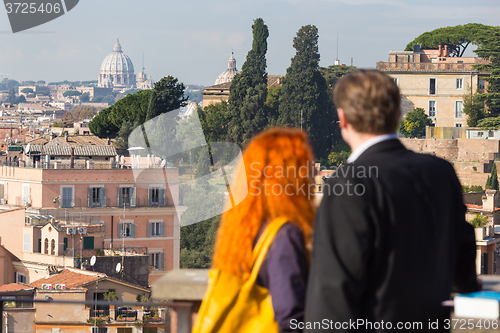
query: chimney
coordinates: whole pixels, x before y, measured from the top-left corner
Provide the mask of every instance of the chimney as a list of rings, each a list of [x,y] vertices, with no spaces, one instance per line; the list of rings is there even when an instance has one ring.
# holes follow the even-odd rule
[[[495,199],[494,201],[496,190],[486,190],[485,192],[485,196],[482,197],[483,209],[484,210],[493,212],[495,208]]]
[[[442,55],[442,45],[439,45],[438,50],[438,57],[441,57]]]
[[[443,57],[447,57],[449,56],[448,51],[448,45],[445,45],[444,50],[444,52]]]
[[[66,130],[65,135],[65,142],[68,142],[68,133]]]

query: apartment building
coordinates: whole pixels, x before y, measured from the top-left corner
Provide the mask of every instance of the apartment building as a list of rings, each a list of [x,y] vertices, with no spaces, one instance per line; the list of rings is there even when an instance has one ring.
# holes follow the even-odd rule
[[[470,94],[471,89],[474,94],[478,88],[483,91],[487,86],[484,80],[489,74],[481,73],[474,69],[474,65],[486,63],[485,59],[474,57],[450,57],[447,46],[441,47],[437,50],[421,50],[417,44],[412,51],[389,51],[389,62],[378,62],[376,68],[391,76],[399,87],[402,98],[402,110],[404,115],[416,108],[422,108],[433,121],[434,126],[443,127],[466,127],[466,116],[463,112],[464,95]]]
[[[74,268],[68,268],[28,284],[16,283],[0,286],[0,297],[13,299],[4,303],[4,325],[5,332],[55,332],[68,333],[73,332],[110,333],[134,333],[138,332],[163,333],[167,314],[164,308],[146,308],[141,306],[117,307],[111,305],[86,305],[85,301],[104,300],[107,293],[113,293],[117,302],[135,302],[139,298],[149,296],[149,289],[110,277],[105,274],[81,270]],[[57,301],[75,302],[73,303],[51,303],[50,300]],[[32,299],[50,302],[31,302]]]
[[[150,265],[154,267],[150,274],[150,285],[166,271],[179,267],[180,224],[178,216],[185,208],[178,206],[179,191],[178,170],[173,168],[116,169],[111,167],[111,160],[107,165],[85,163],[86,169],[55,169],[56,162],[45,166],[41,164],[36,168],[9,166],[0,166],[0,209],[10,209],[9,214],[21,216],[13,216],[8,219],[0,217],[0,235],[3,245],[17,257],[22,258],[27,253],[40,251],[37,255],[52,256],[55,262],[61,247],[71,248],[71,241],[64,235],[71,223],[83,223],[82,227],[87,227],[87,231],[98,230],[95,234],[80,237],[94,237],[83,241],[83,247],[110,249],[115,247],[130,248],[146,248],[150,258]],[[40,230],[33,228],[29,219],[35,216],[52,216],[57,222],[46,223]],[[21,247],[14,243],[20,241],[31,244]],[[73,266],[71,257],[71,263],[53,263],[57,265]],[[10,225],[14,218],[19,223],[15,226]],[[25,282],[29,283],[31,278],[27,276]],[[30,227],[33,231],[25,231]]]

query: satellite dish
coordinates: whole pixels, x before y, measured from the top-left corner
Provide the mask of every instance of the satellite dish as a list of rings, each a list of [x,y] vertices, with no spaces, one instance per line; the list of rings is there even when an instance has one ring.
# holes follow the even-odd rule
[[[121,263],[117,263],[116,267],[115,269],[116,273],[121,273],[122,267]]]
[[[167,162],[165,159],[163,159],[160,165],[160,168],[164,168]]]
[[[26,153],[29,153],[31,146],[29,142],[26,146],[25,151],[26,149]]]
[[[96,261],[96,257],[95,255],[91,257],[90,261],[90,265],[93,266],[95,265]]]

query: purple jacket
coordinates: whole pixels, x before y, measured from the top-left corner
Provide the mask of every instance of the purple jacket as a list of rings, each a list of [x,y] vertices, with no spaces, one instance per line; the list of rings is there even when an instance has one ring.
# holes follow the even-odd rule
[[[291,223],[286,223],[281,227],[271,245],[264,261],[258,275],[256,283],[261,286],[267,288],[270,292],[275,315],[275,319],[279,325],[280,332],[302,332],[297,329],[292,329],[290,321],[295,318],[297,322],[303,322],[304,317],[305,297],[307,282],[307,271],[306,254],[303,233],[300,228]]]

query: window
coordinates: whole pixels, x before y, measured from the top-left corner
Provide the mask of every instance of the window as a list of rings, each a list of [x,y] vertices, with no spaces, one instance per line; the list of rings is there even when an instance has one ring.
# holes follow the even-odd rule
[[[102,187],[89,187],[88,192],[88,206],[91,207],[106,207],[106,188],[101,186]]]
[[[135,223],[131,222],[122,222],[118,223],[118,238],[135,238],[136,236],[136,227]]]
[[[457,78],[456,81],[456,89],[463,89],[463,79],[461,78]]]
[[[132,333],[132,329],[131,327],[128,327],[124,328],[117,328],[117,333]]]
[[[392,78],[395,84],[398,85],[398,78]]]
[[[23,238],[23,251],[26,252],[30,252],[31,250],[30,242],[31,240],[31,235],[28,233],[24,233]]]
[[[0,183],[0,204],[5,204],[5,185],[2,183]]]
[[[435,78],[431,78],[429,84],[429,94],[431,95],[435,95],[436,93],[436,80]]]
[[[73,199],[73,187],[62,187],[61,190],[61,207],[64,208],[72,208],[74,200]]]
[[[149,261],[150,266],[154,266],[154,270],[159,270],[163,271],[164,269],[164,265],[165,257],[163,252],[157,252],[155,253],[151,253],[149,254],[150,258],[150,263]]]
[[[463,127],[463,124],[461,123],[455,123],[455,127]]]
[[[149,222],[147,227],[148,229],[148,237],[165,237],[165,223],[162,221],[152,221],[154,222]]]
[[[481,89],[485,89],[485,80],[479,80],[479,88]]]
[[[159,187],[151,187],[148,192],[148,196],[149,206],[158,206],[162,207],[165,206],[165,188]]]
[[[63,250],[66,251],[68,247],[68,238],[66,237],[64,237],[63,242],[64,246],[63,244]]]
[[[455,118],[462,118],[463,116],[463,101],[456,101],[455,110]]]
[[[429,117],[436,117],[436,101],[429,101]]]
[[[25,275],[17,273],[16,275],[17,275],[16,281],[19,283],[26,283],[26,279]]]
[[[4,303],[4,307],[9,308],[33,308],[33,303],[29,301],[33,298],[33,294],[29,296],[12,296],[13,301],[7,301]],[[10,298],[10,296],[6,297],[3,298],[5,299]],[[17,298],[17,301],[13,300]]]
[[[44,242],[44,254],[49,254],[49,241],[47,237]]]
[[[51,241],[51,255],[55,255],[55,241],[53,238]]]
[[[28,206],[30,203],[30,188],[29,184],[23,184],[22,189],[22,205],[24,206]]]
[[[106,333],[108,332],[108,328],[106,327],[91,327],[91,331],[89,332],[94,333]]]
[[[119,207],[128,206],[135,207],[136,203],[136,192],[134,187],[119,187],[118,190],[118,205]]]

